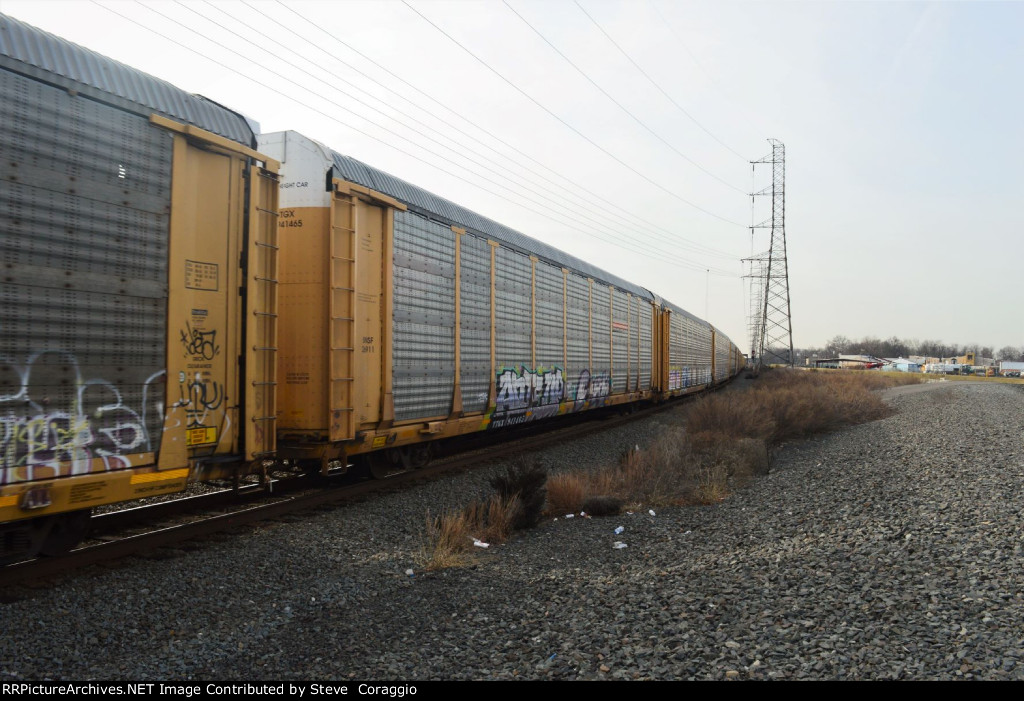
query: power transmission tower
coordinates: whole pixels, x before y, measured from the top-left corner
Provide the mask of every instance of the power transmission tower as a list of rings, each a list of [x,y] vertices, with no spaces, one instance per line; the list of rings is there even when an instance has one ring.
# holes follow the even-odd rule
[[[748,272],[742,277],[748,281],[748,337],[750,341],[750,361],[756,368],[760,352],[761,329],[763,324],[763,305],[768,259],[768,253],[764,252],[742,260]]]
[[[760,191],[752,193],[752,197],[770,196],[772,205],[771,218],[759,224],[752,224],[752,238],[754,229],[770,229],[770,244],[768,252],[747,259],[751,267],[751,299],[757,301],[757,306],[752,308],[752,361],[757,369],[770,364],[782,364],[792,366],[794,362],[785,231],[785,147],[779,140],[768,139],[772,146],[772,153],[752,163],[755,168],[757,164],[772,164],[772,184]]]

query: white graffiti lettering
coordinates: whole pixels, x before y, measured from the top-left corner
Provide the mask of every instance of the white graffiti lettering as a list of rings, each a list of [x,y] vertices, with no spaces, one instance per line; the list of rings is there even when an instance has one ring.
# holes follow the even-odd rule
[[[557,367],[528,370],[524,365],[517,369],[503,369],[496,375],[496,405],[490,423],[491,429],[523,423],[556,415],[565,392],[565,386],[562,368]]]
[[[564,390],[564,382],[561,368],[529,370],[522,366],[519,371],[507,369],[499,373],[496,380],[497,390],[497,412],[505,412],[556,404],[561,401]]]
[[[15,389],[0,396],[0,484],[88,473],[95,470],[114,470],[132,466],[129,455],[151,450],[145,422],[137,411],[125,405],[119,387],[103,379],[83,379],[78,361],[72,354],[61,351],[42,351],[29,357],[23,366],[0,357],[0,371],[5,385]],[[143,386],[143,398],[147,395],[153,376]]]
[[[580,411],[604,406],[606,399],[610,393],[611,383],[610,373],[604,372],[593,373],[589,370],[585,369],[580,372],[577,380],[574,401],[573,411]]]

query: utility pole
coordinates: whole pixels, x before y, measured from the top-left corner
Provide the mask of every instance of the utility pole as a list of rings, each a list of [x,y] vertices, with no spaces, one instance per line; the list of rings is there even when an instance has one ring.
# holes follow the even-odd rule
[[[754,229],[770,229],[770,245],[768,251],[744,260],[750,264],[751,294],[751,321],[752,361],[758,370],[766,365],[777,364],[793,366],[794,362],[785,231],[785,147],[779,140],[768,139],[773,148],[770,154],[751,163],[754,168],[759,164],[770,164],[772,168],[772,184],[762,190],[750,193],[752,197],[771,196],[772,210],[770,219],[751,226],[752,240]]]

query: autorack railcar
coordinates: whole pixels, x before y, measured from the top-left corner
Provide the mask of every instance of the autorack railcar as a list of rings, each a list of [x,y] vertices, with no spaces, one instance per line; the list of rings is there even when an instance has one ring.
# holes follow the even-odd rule
[[[280,342],[278,426],[278,455],[325,469],[331,464],[369,453],[377,468],[412,467],[427,461],[433,441],[606,406],[664,398],[703,389],[738,372],[735,346],[706,322],[656,297],[649,291],[416,186],[331,149],[293,131],[259,135],[259,150],[281,163],[280,236]]]
[[[0,14],[0,248],[4,265],[0,285],[0,518],[0,552],[59,550],[75,539],[93,506],[183,490],[189,477],[217,477],[226,466],[274,455],[275,309],[276,165],[254,151],[256,127],[240,114]]]
[[[0,561],[65,549],[80,537],[92,507],[183,490],[189,481],[239,477],[280,460],[318,471],[366,458],[378,473],[424,464],[435,441],[606,406],[664,399],[722,383],[743,366],[740,350],[715,328],[645,289],[291,131],[260,135],[258,125],[234,111],[0,14],[0,245],[4,263],[0,301]]]

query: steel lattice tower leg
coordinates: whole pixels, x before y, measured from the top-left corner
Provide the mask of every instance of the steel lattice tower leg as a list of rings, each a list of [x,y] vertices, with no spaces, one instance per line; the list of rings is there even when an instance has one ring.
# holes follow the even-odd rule
[[[749,281],[748,318],[748,336],[751,345],[749,358],[752,364],[757,365],[757,359],[761,357],[761,344],[763,321],[763,304],[767,272],[768,254],[764,253],[742,260],[747,266],[748,272],[743,277]]]
[[[752,196],[771,196],[772,212],[770,220],[756,224],[751,228],[769,228],[771,233],[770,247],[767,255],[758,256],[754,259],[765,260],[759,318],[755,327],[757,335],[753,343],[757,357],[755,365],[759,368],[772,363],[792,366],[794,362],[785,231],[785,145],[774,139],[768,139],[773,148],[771,154],[751,163],[756,164],[772,164],[772,185],[761,191],[752,193]]]

